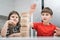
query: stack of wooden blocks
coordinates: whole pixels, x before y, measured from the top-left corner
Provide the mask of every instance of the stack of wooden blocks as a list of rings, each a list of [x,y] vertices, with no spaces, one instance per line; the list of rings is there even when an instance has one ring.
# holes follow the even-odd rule
[[[21,36],[24,37],[29,37],[29,27],[30,29],[29,20],[29,13],[25,12],[24,11],[21,15]]]

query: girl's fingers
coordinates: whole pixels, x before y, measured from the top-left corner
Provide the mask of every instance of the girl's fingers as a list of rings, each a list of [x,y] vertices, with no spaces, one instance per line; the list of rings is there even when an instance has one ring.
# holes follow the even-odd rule
[[[14,25],[16,24],[16,22],[12,20],[9,20],[9,24]]]

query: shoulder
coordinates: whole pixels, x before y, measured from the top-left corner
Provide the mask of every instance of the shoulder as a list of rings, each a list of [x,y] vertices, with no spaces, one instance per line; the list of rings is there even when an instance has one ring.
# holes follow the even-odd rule
[[[49,23],[53,26],[56,27],[56,25],[52,23]]]
[[[52,23],[51,22],[51,27],[53,27],[55,29],[58,27],[54,24]]]

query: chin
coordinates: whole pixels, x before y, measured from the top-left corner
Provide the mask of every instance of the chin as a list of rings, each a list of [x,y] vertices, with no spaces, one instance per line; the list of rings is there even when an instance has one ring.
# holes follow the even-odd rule
[[[42,22],[47,23],[49,21],[44,21]]]

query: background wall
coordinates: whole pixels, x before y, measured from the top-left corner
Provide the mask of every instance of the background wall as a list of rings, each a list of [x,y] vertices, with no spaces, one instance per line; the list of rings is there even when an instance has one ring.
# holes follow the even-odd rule
[[[0,15],[8,16],[9,12],[13,10],[14,8],[14,0],[0,0]]]
[[[2,28],[4,24],[7,19],[7,17],[10,11],[12,11],[14,8],[14,2],[13,4],[14,0],[0,0],[0,31],[1,29]]]

